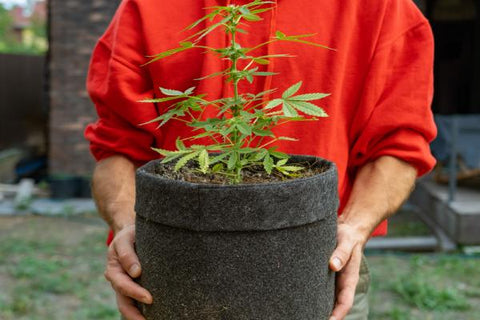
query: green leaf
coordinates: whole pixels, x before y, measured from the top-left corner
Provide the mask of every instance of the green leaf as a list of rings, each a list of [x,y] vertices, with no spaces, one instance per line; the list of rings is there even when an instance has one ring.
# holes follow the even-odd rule
[[[286,164],[288,160],[289,159],[279,159],[281,160],[277,161],[276,166],[282,166]]]
[[[230,154],[228,153],[223,152],[218,155],[214,157],[210,160],[210,164],[214,164],[222,160]]]
[[[191,48],[195,45],[192,42],[188,41],[183,41],[185,42],[180,42],[180,46],[183,48]]]
[[[268,153],[268,151],[267,150],[262,148],[263,149],[261,149],[256,153],[255,153],[253,157],[253,161],[259,161],[265,158],[265,157]]]
[[[186,165],[188,161],[196,157],[199,153],[199,151],[195,151],[193,152],[188,154],[179,159],[174,168],[174,170],[175,172],[179,170],[184,166]]]
[[[287,102],[285,102],[284,101],[282,110],[284,115],[288,117],[297,117],[298,115],[297,111]]]
[[[274,166],[274,163],[272,158],[267,154],[264,159],[263,164],[265,171],[270,175]]]
[[[208,153],[206,149],[205,149],[201,151],[198,157],[198,160],[201,172],[205,174],[207,173],[209,166],[209,157]]]
[[[253,128],[252,132],[257,136],[269,136],[273,137],[274,136],[271,130],[266,130]]]
[[[277,30],[275,34],[276,38],[281,39],[283,39],[287,36],[282,32],[278,31]]]
[[[227,164],[227,168],[230,170],[234,169],[237,161],[237,153],[232,151],[231,153],[230,151],[230,156],[228,161]]]
[[[168,89],[160,87],[159,86],[160,91],[165,95],[170,96],[180,96],[185,94],[181,91]]]
[[[140,100],[137,102],[148,103],[160,103],[177,99],[182,98],[177,96],[176,96],[174,97],[157,98],[151,99],[146,99]]]
[[[168,156],[166,156],[166,157],[162,159],[161,163],[167,163],[172,161],[180,157],[181,156],[183,155],[181,154],[172,154]]]
[[[299,139],[295,138],[287,137],[285,136],[281,136],[276,138],[281,141],[299,141]]]
[[[210,78],[211,78],[225,74],[225,71],[220,71],[222,72],[217,72],[207,75],[203,77],[194,79],[194,80],[201,81],[199,80],[204,80]]]
[[[269,101],[265,107],[265,109],[271,109],[276,107],[282,103],[283,103],[283,99],[275,99],[270,101]]]
[[[176,146],[178,150],[185,150],[186,148],[183,142],[180,138],[177,138],[176,141]]]
[[[266,65],[270,63],[271,62],[267,59],[259,58],[254,58],[253,61],[261,65]]]
[[[188,96],[189,95],[193,93],[195,88],[197,87],[191,87],[187,89],[184,93],[184,94]]]
[[[327,113],[321,108],[311,103],[303,101],[289,101],[290,105],[294,107],[296,109],[308,115],[322,117],[328,117]]]
[[[152,147],[151,149],[156,152],[162,155],[163,156],[167,156],[172,153],[174,152],[167,150],[159,148],[154,148]]]
[[[294,95],[300,88],[302,84],[302,81],[299,81],[299,82],[295,84],[290,87],[282,94],[282,98],[285,99],[286,99]]]
[[[253,22],[257,21],[261,21],[262,20],[258,15],[254,14],[243,14],[242,16],[245,20],[249,21],[253,21]]]
[[[329,96],[332,94],[322,93],[310,93],[308,94],[304,94],[291,97],[290,96],[290,100],[294,100],[307,101],[318,100]]]
[[[251,135],[252,131],[251,127],[246,123],[244,122],[238,122],[236,125],[236,126],[240,132],[244,135],[248,136]]]
[[[276,75],[279,73],[271,72],[254,72],[253,75],[258,76],[267,76]]]
[[[288,155],[282,152],[272,150],[274,149],[272,148],[273,149],[269,149],[268,151],[270,155],[276,158],[283,159],[288,159],[289,157]]]
[[[223,171],[224,171],[224,167],[223,163],[219,163],[215,164],[212,168],[212,172],[214,173],[217,173]]]
[[[300,171],[304,169],[303,167],[297,166],[281,166],[281,169],[286,170],[284,171],[295,172]]]

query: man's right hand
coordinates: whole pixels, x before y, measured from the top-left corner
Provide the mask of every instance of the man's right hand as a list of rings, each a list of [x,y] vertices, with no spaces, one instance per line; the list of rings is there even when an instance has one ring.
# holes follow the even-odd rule
[[[148,291],[133,281],[133,278],[139,277],[141,273],[141,267],[137,256],[134,249],[135,229],[135,225],[131,224],[116,233],[114,238],[108,249],[107,266],[106,265],[105,277],[111,284],[116,293],[116,299],[119,311],[128,320],[145,320],[136,306],[134,300],[147,304],[152,304],[152,296]]]

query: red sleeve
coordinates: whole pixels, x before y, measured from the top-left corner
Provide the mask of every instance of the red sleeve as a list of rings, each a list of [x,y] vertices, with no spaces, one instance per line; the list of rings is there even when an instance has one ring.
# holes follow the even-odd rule
[[[385,19],[388,26],[384,32],[391,36],[382,35],[370,64],[369,72],[365,80],[362,99],[355,113],[351,130],[350,168],[357,168],[378,157],[388,155],[404,160],[416,168],[419,176],[424,174],[433,168],[435,160],[431,154],[429,144],[436,135],[436,128],[430,106],[433,94],[433,37],[428,23],[423,17],[414,24],[407,26],[404,20],[386,15]],[[389,14],[394,16],[395,10]]]
[[[90,142],[90,148],[94,157],[98,160],[117,154],[123,154],[136,163],[146,162],[158,156],[151,149],[154,139],[155,124],[141,126],[140,124],[157,117],[157,112],[154,104],[139,103],[138,100],[153,97],[153,88],[147,69],[140,66],[146,62],[142,33],[141,22],[136,5],[134,1],[123,1],[116,13],[110,25],[95,47],[91,58],[87,80],[87,89],[98,113],[98,121],[86,127],[85,136]]]

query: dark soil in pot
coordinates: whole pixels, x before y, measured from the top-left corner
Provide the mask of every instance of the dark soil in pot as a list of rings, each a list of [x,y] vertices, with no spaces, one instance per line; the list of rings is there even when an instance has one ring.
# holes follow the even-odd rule
[[[310,157],[296,156],[293,161],[314,163],[328,169],[321,174],[299,179],[263,184],[221,185],[193,183],[163,178],[155,174],[158,161],[151,162],[137,171],[136,230],[136,247],[143,271],[138,283],[150,291],[155,299],[153,305],[142,305],[141,309],[148,320],[190,319],[201,320],[307,320],[328,319],[334,303],[334,274],[328,269],[328,260],[335,246],[336,232],[336,217],[338,202],[336,168],[332,163]]]

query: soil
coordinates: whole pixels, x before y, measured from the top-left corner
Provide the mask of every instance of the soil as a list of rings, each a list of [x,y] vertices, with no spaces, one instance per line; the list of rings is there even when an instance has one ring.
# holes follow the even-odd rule
[[[310,177],[324,172],[328,169],[328,165],[322,162],[308,163],[309,162],[293,163],[288,162],[288,165],[292,165],[304,167],[304,169],[290,176],[286,176],[275,170],[269,175],[260,164],[246,168],[242,172],[242,184],[256,184],[276,182],[280,182],[294,179]],[[226,175],[210,173],[204,174],[199,170],[196,162],[191,161],[175,173],[174,169],[175,163],[158,164],[155,168],[155,174],[170,179],[197,183],[227,185],[232,183]]]

